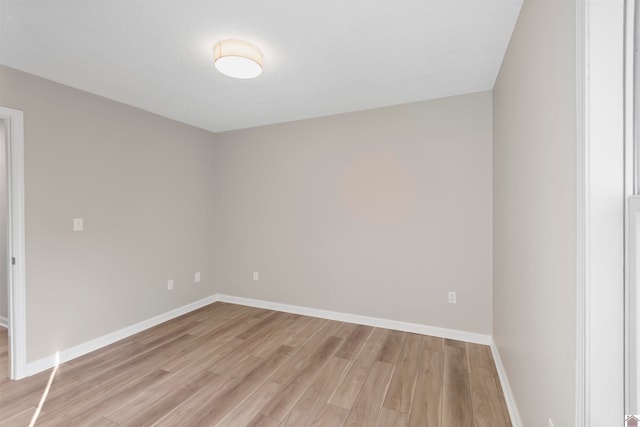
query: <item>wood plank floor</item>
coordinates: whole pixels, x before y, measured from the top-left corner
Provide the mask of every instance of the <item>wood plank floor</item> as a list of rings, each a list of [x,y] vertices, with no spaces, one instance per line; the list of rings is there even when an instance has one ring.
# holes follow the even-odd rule
[[[389,426],[496,427],[511,426],[502,391],[489,347],[475,344],[223,303],[215,303],[60,366],[37,426],[366,426]],[[27,425],[46,385],[50,371],[16,382],[7,380],[7,330],[0,330],[0,427]]]

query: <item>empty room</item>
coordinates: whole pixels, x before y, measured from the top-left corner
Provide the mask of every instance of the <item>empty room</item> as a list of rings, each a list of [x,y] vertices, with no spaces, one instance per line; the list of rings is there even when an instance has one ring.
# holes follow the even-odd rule
[[[623,426],[625,414],[636,414],[633,351],[630,281],[627,199],[633,196],[633,120],[635,2],[554,0],[208,1],[0,0],[0,325],[0,426],[516,426]]]

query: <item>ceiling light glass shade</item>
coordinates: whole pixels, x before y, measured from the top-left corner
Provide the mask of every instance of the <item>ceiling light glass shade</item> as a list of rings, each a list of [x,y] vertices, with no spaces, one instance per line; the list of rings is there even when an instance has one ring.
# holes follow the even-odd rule
[[[241,79],[250,79],[258,76],[262,73],[263,56],[259,49],[253,45],[247,42],[239,40],[224,40],[217,43],[214,48],[214,61],[216,69],[220,72],[230,77]]]

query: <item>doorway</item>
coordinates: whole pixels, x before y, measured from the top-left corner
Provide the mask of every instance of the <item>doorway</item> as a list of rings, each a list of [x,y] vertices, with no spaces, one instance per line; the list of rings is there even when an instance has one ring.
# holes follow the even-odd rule
[[[3,162],[6,181],[6,237],[4,242],[0,240],[0,246],[6,241],[4,257],[6,264],[7,314],[8,378],[15,380],[28,376],[26,352],[26,310],[25,261],[24,202],[24,127],[23,112],[15,109],[0,106],[0,121],[3,127],[0,131],[4,137],[5,157]],[[0,249],[0,256],[4,255]],[[0,269],[2,265],[0,260]]]

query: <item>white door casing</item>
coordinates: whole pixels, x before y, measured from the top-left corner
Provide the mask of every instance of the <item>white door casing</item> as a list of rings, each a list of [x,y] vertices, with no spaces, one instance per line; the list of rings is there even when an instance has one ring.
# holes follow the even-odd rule
[[[27,377],[26,336],[26,311],[25,224],[24,163],[24,120],[22,111],[0,106],[0,120],[5,120],[6,124],[7,173],[8,227],[8,279],[9,357],[10,362],[9,371],[9,379],[16,380]]]

